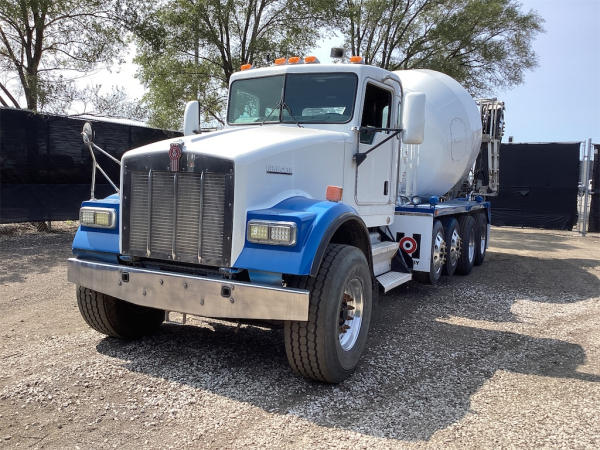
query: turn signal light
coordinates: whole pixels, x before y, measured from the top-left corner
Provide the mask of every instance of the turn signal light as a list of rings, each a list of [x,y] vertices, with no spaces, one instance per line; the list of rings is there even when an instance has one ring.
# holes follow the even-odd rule
[[[304,59],[304,63],[308,64],[315,63],[319,63],[319,61],[317,57],[315,56],[306,56]]]
[[[350,60],[350,63],[358,64],[363,63],[363,59],[362,56],[351,56],[349,62]]]
[[[326,199],[333,202],[338,202],[342,200],[343,187],[328,185],[326,191]]]
[[[274,60],[274,64],[277,65],[282,65],[286,64],[286,58],[284,57],[280,58],[278,58]]]
[[[288,61],[289,64],[296,64],[300,62],[300,57],[294,56],[289,58]]]
[[[244,64],[240,66],[240,70],[243,71],[248,70],[252,68],[252,64]]]

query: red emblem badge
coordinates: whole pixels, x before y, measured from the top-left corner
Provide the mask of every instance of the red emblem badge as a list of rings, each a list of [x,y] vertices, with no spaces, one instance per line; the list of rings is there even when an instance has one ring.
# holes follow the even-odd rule
[[[171,143],[169,151],[170,165],[170,169],[173,173],[179,171],[179,161],[182,155],[182,143]]]
[[[411,237],[403,237],[399,242],[399,244],[402,249],[403,250],[410,255],[411,254],[415,252],[417,248],[417,243],[415,239]]]

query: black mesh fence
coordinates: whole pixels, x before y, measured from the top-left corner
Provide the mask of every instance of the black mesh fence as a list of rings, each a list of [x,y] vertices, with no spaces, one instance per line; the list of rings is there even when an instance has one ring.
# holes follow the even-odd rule
[[[89,198],[92,162],[88,148],[83,143],[80,135],[85,120],[58,116],[37,114],[27,111],[0,107],[0,223],[35,221],[51,221],[77,219],[81,202]],[[182,135],[176,132],[97,120],[91,121],[95,132],[97,145],[119,160],[125,151],[153,142]],[[98,161],[114,182],[119,180],[119,167],[103,155],[96,152]],[[101,198],[112,193],[112,188],[98,172],[96,179],[96,197]]]
[[[500,151],[500,188],[498,196],[492,199],[492,225],[518,226],[564,230],[572,230],[577,221],[577,209],[580,155],[580,143],[544,143],[542,144],[502,144]]]
[[[595,144],[594,157],[592,172],[592,192],[590,204],[589,222],[588,231],[591,232],[600,232],[600,144]]]

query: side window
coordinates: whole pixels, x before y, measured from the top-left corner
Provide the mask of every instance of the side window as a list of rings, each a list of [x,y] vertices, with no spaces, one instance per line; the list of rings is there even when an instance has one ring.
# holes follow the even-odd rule
[[[366,88],[363,111],[361,125],[361,127],[390,128],[390,116],[392,97],[391,92],[369,83]],[[372,144],[375,134],[373,132],[361,132],[360,143]]]

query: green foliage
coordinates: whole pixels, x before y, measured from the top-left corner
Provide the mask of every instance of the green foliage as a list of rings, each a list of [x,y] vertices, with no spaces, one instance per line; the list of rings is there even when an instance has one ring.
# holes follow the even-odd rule
[[[153,126],[180,129],[185,101],[196,99],[200,101],[204,121],[223,123],[222,113],[226,102],[226,90],[230,76],[244,63],[264,65],[277,56],[301,54],[314,45],[320,36],[319,30],[325,25],[330,13],[330,2],[315,0],[169,0],[154,8],[149,7],[146,15],[140,18],[133,27],[138,47],[138,55],[135,62],[140,65],[139,78],[149,89],[144,99],[150,110],[150,122]]]
[[[104,63],[108,64],[116,58],[123,43],[123,34],[115,25],[118,20],[120,10],[118,1],[92,0],[0,0],[0,67],[14,73],[18,79],[29,109],[52,109],[57,92],[69,94],[70,87],[66,77],[68,73],[85,73]],[[13,106],[20,107],[16,99],[17,95],[12,95],[6,86],[0,84],[0,97],[3,93]]]
[[[535,66],[537,62],[531,42],[542,29],[543,20],[534,12],[522,13],[519,2],[512,0],[364,0],[360,1],[346,0],[341,2],[344,17],[342,28],[353,54],[362,55],[367,63],[393,70],[417,68],[428,68],[446,73],[459,81],[474,93],[483,93],[495,87],[509,87],[521,83],[524,71]]]
[[[352,53],[364,56],[365,62],[389,69],[429,68],[442,71],[457,79],[475,93],[482,93],[496,87],[510,87],[522,82],[524,72],[537,64],[531,42],[542,29],[542,19],[534,12],[523,12],[517,0],[140,0],[0,0],[0,68],[4,76],[0,81],[0,105],[20,107],[18,94],[23,93],[29,109],[60,112],[76,99],[78,94],[72,82],[74,76],[114,62],[118,57],[129,32],[134,35],[138,50],[135,62],[140,66],[138,76],[148,89],[144,99],[152,125],[168,128],[179,128],[184,106],[187,100],[198,99],[202,105],[203,119],[212,124],[221,122],[226,100],[226,89],[230,76],[244,63],[267,65],[275,57],[305,54],[327,30],[341,30]],[[130,111],[139,117],[147,113],[142,109],[124,105],[127,100],[112,92],[102,104],[111,110]],[[20,92],[11,92],[4,83],[11,78],[18,80]]]

